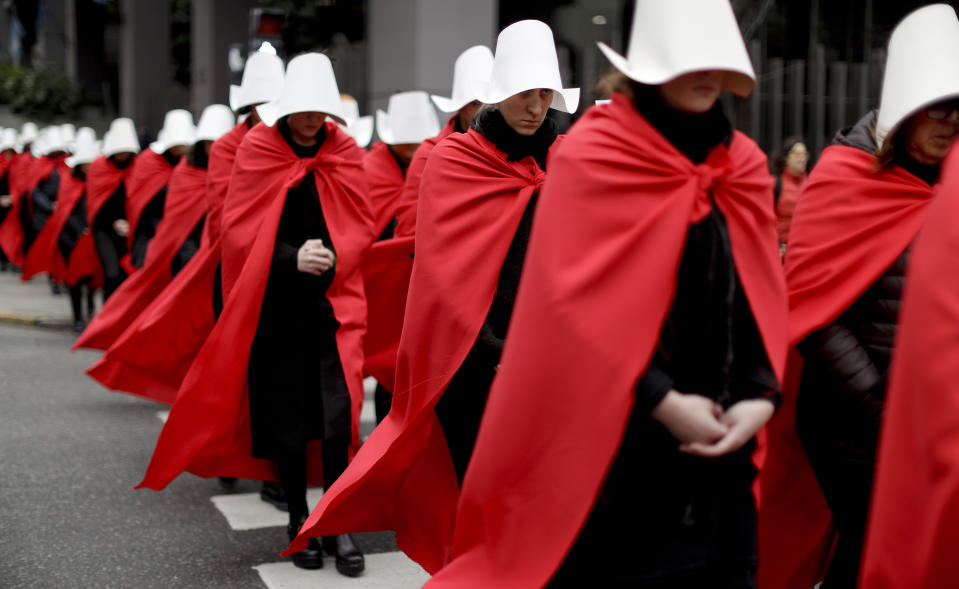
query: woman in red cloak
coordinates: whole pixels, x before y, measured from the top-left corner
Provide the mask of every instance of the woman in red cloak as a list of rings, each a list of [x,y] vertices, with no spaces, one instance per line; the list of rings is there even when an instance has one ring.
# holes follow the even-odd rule
[[[490,83],[481,96],[490,107],[478,114],[467,133],[451,135],[434,149],[424,173],[420,198],[415,256],[398,358],[394,403],[389,414],[365,443],[344,476],[328,492],[291,548],[296,551],[309,537],[345,530],[396,530],[398,546],[430,572],[439,569],[447,555],[458,487],[467,465],[506,334],[539,191],[546,174],[547,156],[558,135],[556,124],[547,116],[550,106],[572,112],[578,101],[578,89],[562,88],[551,29],[540,21],[521,21],[500,33],[497,51],[502,69],[497,80],[509,79],[513,84]],[[531,45],[524,59],[509,61],[519,42]]]
[[[4,129],[0,135],[0,226],[2,226],[5,219],[12,209],[13,201],[11,194],[11,174],[12,164],[16,158],[17,134],[14,129]],[[10,259],[4,251],[0,242],[0,272],[9,270],[10,265]]]
[[[953,8],[941,3],[920,9],[907,16],[891,35],[880,109],[837,135],[832,146],[825,149],[804,188],[792,223],[785,265],[790,311],[789,340],[802,357],[789,370],[799,376],[798,393],[787,395],[784,410],[769,427],[770,468],[762,474],[761,550],[764,557],[759,582],[773,587],[809,587],[825,566],[830,542],[836,541],[822,588],[855,588],[867,521],[879,431],[911,245],[926,216],[942,161],[959,128],[959,73],[952,73],[951,64],[959,59],[959,21]],[[837,536],[827,526],[831,514]]]
[[[754,588],[757,563],[752,453],[754,435],[774,411],[785,355],[786,305],[772,209],[772,184],[765,156],[754,142],[734,130],[717,99],[723,89],[748,96],[756,80],[730,4],[712,0],[638,1],[627,60],[601,44],[604,53],[624,75],[613,78],[613,103],[588,110],[553,156],[534,225],[529,254],[507,342],[458,505],[451,562],[430,581],[428,587],[666,587]]]
[[[890,384],[888,389],[877,462],[877,470],[859,588],[867,589],[945,589],[954,587],[959,576],[959,560],[955,555],[959,529],[959,371],[959,252],[959,150],[953,148],[943,167],[943,177],[925,221],[913,245]]]
[[[358,445],[359,415],[362,402],[362,339],[366,318],[360,264],[373,239],[373,224],[362,167],[362,150],[326,116],[342,121],[339,96],[329,58],[313,52],[291,60],[279,99],[257,108],[263,122],[247,133],[237,153],[227,199],[245,210],[235,210],[230,223],[224,215],[223,259],[246,260],[234,275],[224,265],[224,283],[229,289],[223,312],[181,386],[141,487],[161,489],[185,469],[201,476],[227,476],[282,481],[291,518],[288,531],[292,540],[307,516],[306,483],[331,485],[347,465],[349,447]],[[356,576],[364,568],[364,558],[348,534],[325,538],[322,547],[315,540],[292,557],[295,565],[305,568],[321,568],[323,549],[335,557],[338,571]]]

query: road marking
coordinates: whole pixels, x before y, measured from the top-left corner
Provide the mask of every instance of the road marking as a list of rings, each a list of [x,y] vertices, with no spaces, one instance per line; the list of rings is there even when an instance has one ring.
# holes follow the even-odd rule
[[[226,519],[233,530],[247,530],[271,527],[285,527],[289,522],[288,512],[279,510],[271,504],[267,503],[260,498],[259,492],[250,493],[219,495],[210,498],[213,503]],[[307,493],[307,502],[311,511],[318,503],[323,493],[322,488],[308,488]]]
[[[295,567],[290,561],[266,564],[253,567],[260,575],[261,579],[269,589],[314,589],[318,587],[326,589],[412,589],[421,587],[429,580],[429,575],[417,564],[400,551],[365,555],[366,569],[359,578],[347,578],[336,571],[332,557],[324,557],[324,568],[319,570],[306,570]]]

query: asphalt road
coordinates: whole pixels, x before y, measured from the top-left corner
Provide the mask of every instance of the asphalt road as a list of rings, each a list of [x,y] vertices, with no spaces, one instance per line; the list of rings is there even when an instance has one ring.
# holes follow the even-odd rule
[[[209,498],[223,493],[215,482],[184,474],[162,492],[131,490],[141,478],[162,424],[156,415],[164,406],[126,395],[108,392],[82,373],[100,353],[68,351],[74,337],[66,332],[0,324],[0,588],[75,588],[266,587],[252,566],[283,561],[278,553],[287,545],[283,526],[234,531]],[[356,535],[367,554],[397,550],[391,533]],[[241,481],[236,493],[257,491],[260,483]],[[361,577],[354,587],[364,587]]]

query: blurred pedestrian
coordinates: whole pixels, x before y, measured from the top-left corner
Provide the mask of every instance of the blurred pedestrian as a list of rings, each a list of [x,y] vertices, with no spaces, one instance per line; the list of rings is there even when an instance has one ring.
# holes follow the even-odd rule
[[[11,192],[11,168],[16,156],[17,140],[17,132],[11,128],[6,128],[0,134],[0,227],[12,209],[13,199]],[[0,271],[7,271],[10,267],[10,259],[3,249],[2,242],[0,242]]]
[[[786,140],[774,160],[774,199],[777,217],[777,232],[782,253],[784,254],[788,241],[789,229],[803,185],[806,179],[806,172],[809,159],[809,153],[803,140],[797,137],[793,137]]]

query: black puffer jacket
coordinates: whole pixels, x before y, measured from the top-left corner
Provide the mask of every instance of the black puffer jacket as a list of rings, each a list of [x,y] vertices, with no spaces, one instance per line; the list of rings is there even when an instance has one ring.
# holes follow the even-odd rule
[[[879,426],[909,255],[908,246],[880,277],[833,323],[807,337],[798,347],[805,360],[798,403],[797,430],[807,450],[835,453],[842,459],[865,463],[873,463],[878,439]],[[876,115],[873,111],[854,126],[838,133],[833,143],[855,147],[874,153],[872,133]],[[896,164],[932,185],[938,173],[938,166],[924,166],[905,157],[896,160]]]

